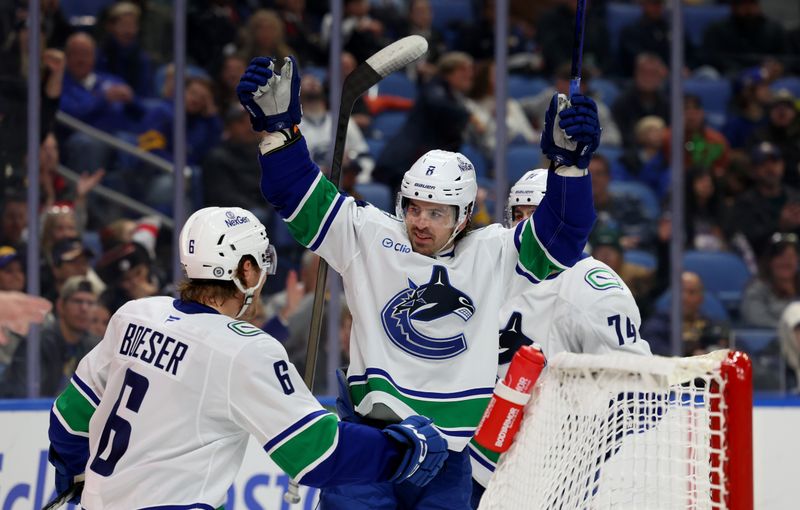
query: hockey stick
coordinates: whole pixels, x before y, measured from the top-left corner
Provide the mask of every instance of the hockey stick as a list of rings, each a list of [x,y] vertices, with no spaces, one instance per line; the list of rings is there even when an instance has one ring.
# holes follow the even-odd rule
[[[342,162],[349,118],[356,99],[388,75],[404,67],[417,59],[427,51],[427,41],[419,35],[412,35],[397,41],[377,52],[356,68],[345,80],[343,85],[337,121],[331,169],[329,179],[338,189],[340,180]],[[313,390],[315,371],[321,331],[323,306],[328,269],[328,263],[323,259],[319,264],[309,332],[304,375],[304,382],[309,389]],[[300,502],[299,486],[293,479],[283,497],[286,502],[293,504]]]
[[[574,34],[573,41],[569,95],[571,97],[575,94],[580,93],[581,72],[582,64],[584,33],[586,0],[577,0]]]
[[[42,510],[58,510],[76,496],[82,492],[84,484],[82,477],[79,482],[77,481],[61,493],[56,496],[56,498],[42,508]]]

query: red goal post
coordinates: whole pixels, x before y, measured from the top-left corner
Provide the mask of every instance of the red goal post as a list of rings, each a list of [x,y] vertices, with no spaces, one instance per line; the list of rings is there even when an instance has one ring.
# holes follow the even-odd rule
[[[752,386],[750,360],[745,353],[722,350],[701,356],[683,358],[645,357],[622,353],[602,355],[560,353],[551,359],[527,406],[521,428],[509,451],[502,456],[481,503],[480,509],[674,509],[687,510],[714,509],[753,510],[752,431]]]

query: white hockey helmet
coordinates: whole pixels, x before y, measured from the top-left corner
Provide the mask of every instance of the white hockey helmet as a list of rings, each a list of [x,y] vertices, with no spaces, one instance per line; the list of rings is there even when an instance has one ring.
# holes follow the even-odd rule
[[[431,150],[418,159],[404,175],[402,181],[396,205],[396,215],[403,219],[406,199],[414,199],[432,203],[452,205],[457,208],[456,221],[455,226],[459,225],[471,215],[478,189],[474,167],[468,158],[460,153],[441,150]],[[458,233],[454,231],[453,238]]]
[[[277,267],[277,257],[274,247],[270,245],[264,225],[249,211],[236,207],[207,207],[197,211],[188,218],[180,234],[180,259],[188,279],[232,281],[245,296],[245,302],[237,317],[241,316],[252,301],[254,290],[261,285],[268,274],[274,274]],[[259,283],[247,289],[235,274],[241,258],[247,255],[252,255],[261,271]]]
[[[506,218],[507,226],[511,227],[513,224],[513,208],[516,206],[525,205],[538,206],[541,202],[546,192],[547,175],[548,169],[540,168],[528,171],[511,187],[506,208]]]

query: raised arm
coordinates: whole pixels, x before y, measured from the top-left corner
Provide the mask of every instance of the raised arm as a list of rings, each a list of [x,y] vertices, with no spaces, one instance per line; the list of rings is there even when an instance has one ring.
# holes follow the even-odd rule
[[[517,272],[534,282],[540,281],[573,265],[579,260],[596,217],[592,199],[591,181],[587,169],[592,155],[599,145],[601,131],[598,120],[596,105],[591,98],[575,94],[570,101],[563,95],[554,95],[545,117],[545,125],[541,141],[542,152],[551,160],[547,181],[547,193],[531,219],[519,224],[515,233],[519,256]]]

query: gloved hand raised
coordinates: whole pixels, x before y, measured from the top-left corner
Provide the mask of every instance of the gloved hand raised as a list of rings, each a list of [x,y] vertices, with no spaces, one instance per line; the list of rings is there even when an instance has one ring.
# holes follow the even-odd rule
[[[545,124],[540,143],[542,151],[548,158],[559,166],[574,166],[580,169],[586,169],[593,154],[599,145],[601,133],[596,105],[594,101],[589,97],[578,94],[573,95],[570,101],[564,94],[554,94],[545,116]]]
[[[448,456],[447,443],[434,427],[430,419],[414,415],[397,424],[391,425],[383,429],[383,433],[400,443],[405,444],[408,448],[399,466],[389,481],[398,483],[406,481],[418,486],[424,486],[434,478]]]
[[[290,56],[285,58],[279,74],[275,74],[275,61],[267,57],[257,57],[252,60],[241,78],[236,90],[240,102],[249,113],[252,126],[255,131],[265,131],[272,132],[290,128],[300,123],[302,116],[300,101],[300,78],[295,58]]]

